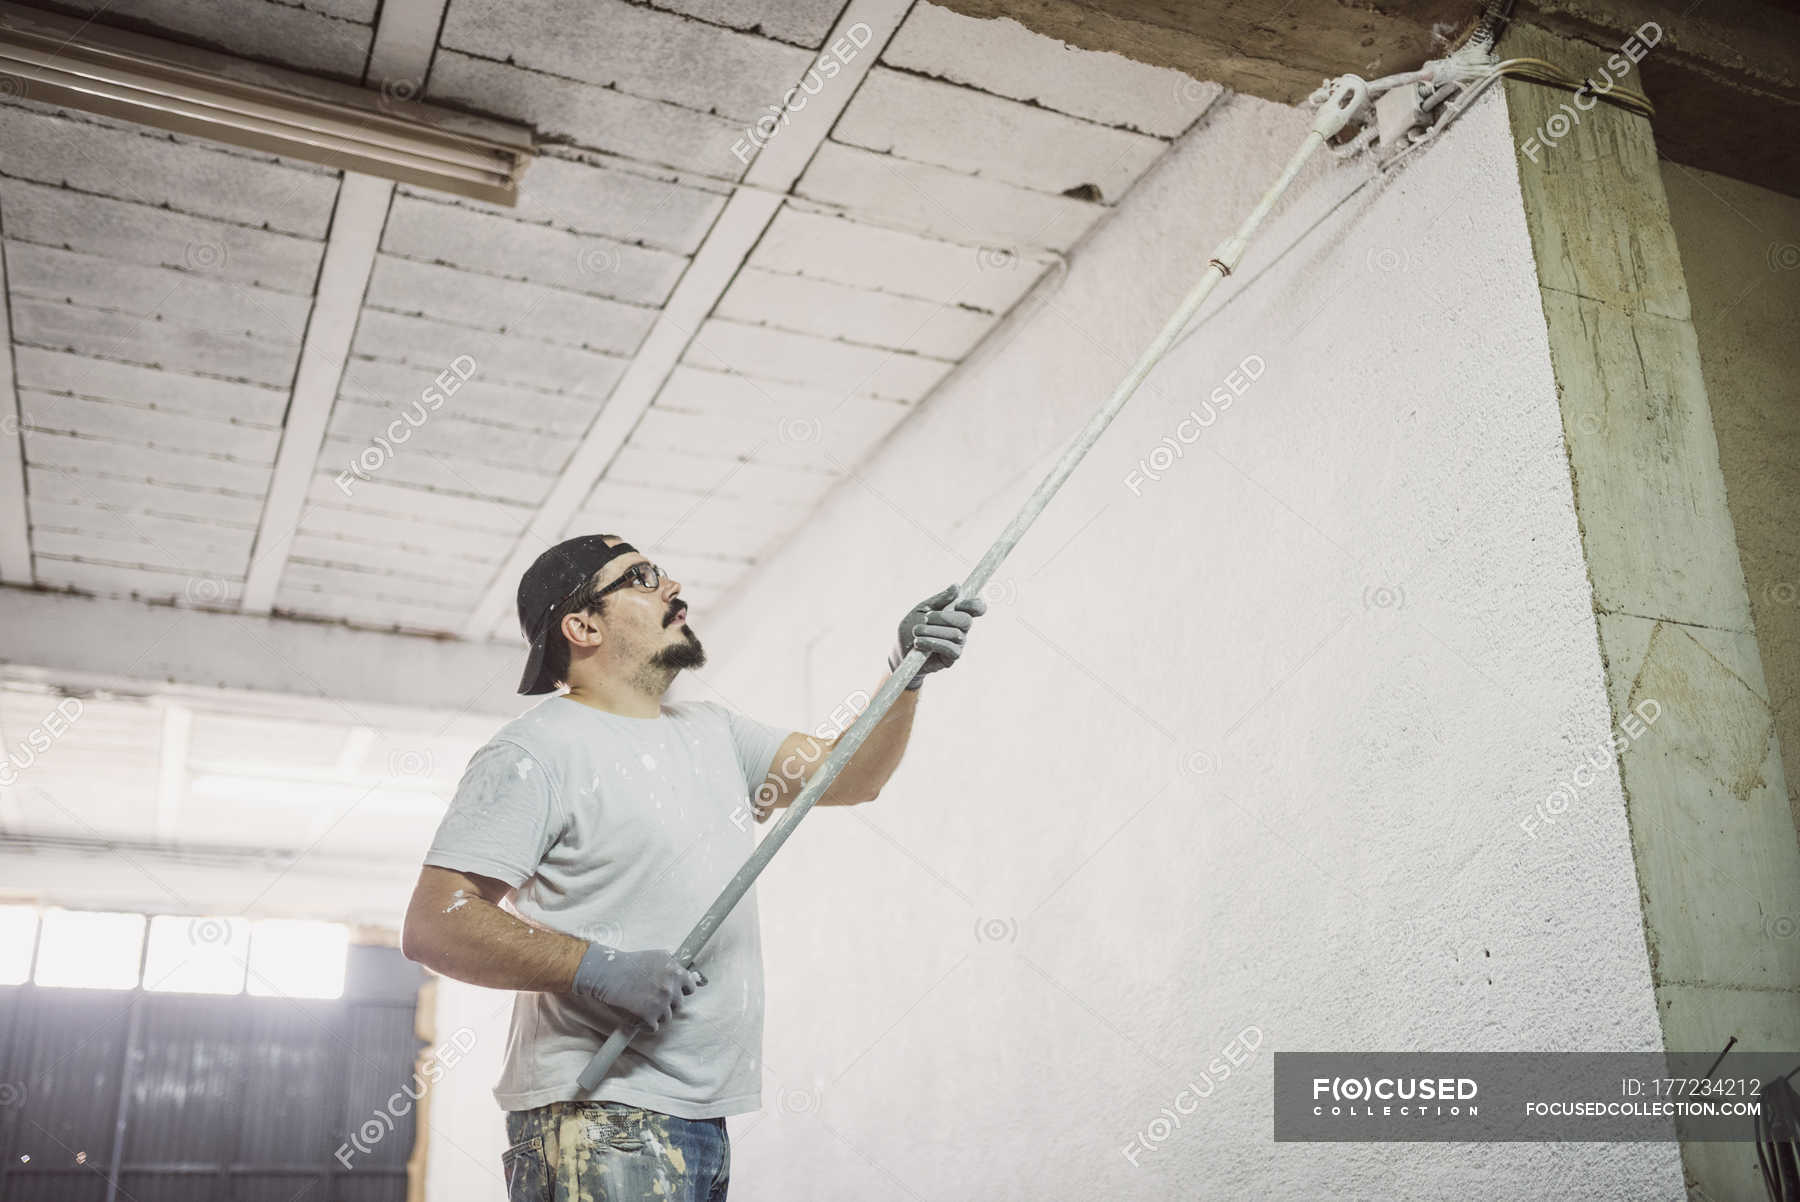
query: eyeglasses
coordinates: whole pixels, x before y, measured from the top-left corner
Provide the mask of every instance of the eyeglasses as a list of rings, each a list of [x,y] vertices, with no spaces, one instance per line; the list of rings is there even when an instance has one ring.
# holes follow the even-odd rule
[[[663,578],[661,570],[655,563],[642,563],[632,565],[618,579],[603,587],[593,594],[593,603],[597,604],[601,598],[611,592],[635,582],[639,587],[647,591],[654,591],[659,588]]]

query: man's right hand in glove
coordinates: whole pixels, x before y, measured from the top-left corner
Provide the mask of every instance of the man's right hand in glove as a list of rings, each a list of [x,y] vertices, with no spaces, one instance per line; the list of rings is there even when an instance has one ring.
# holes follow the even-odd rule
[[[581,996],[591,997],[635,1017],[648,1031],[655,1031],[672,1016],[679,999],[707,982],[697,970],[684,969],[674,955],[668,950],[625,951],[591,942],[576,970],[571,992]]]

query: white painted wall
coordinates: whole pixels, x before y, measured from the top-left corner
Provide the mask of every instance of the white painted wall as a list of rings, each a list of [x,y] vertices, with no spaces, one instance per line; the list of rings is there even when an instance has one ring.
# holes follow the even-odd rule
[[[877,804],[814,814],[760,884],[769,969],[765,1112],[734,1121],[733,1199],[1316,1197],[1681,1197],[1674,1145],[1275,1145],[1270,1138],[1273,1050],[1639,1049],[1660,1047],[1620,789],[1612,767],[1533,837],[1520,822],[1606,738],[1610,722],[1545,337],[1501,98],[1496,94],[1399,176],[1355,190],[1367,168],[1320,161],[1212,304],[1212,315],[1163,365],[1000,572],[963,665],[926,685],[909,758]],[[1067,279],[1006,323],[722,613],[693,615],[716,665],[688,688],[799,729],[878,681],[894,622],[911,602],[963,576],[1299,141],[1306,115],[1238,98],[1204,121],[1073,256]],[[1125,475],[1250,353],[1267,371],[1157,480],[1133,496]],[[1238,1033],[1255,1027],[1262,1049],[1194,1115],[1131,1164],[1123,1151]]]
[[[434,1047],[468,1048],[431,1088],[428,1131],[421,1136],[426,1142],[425,1193],[426,1202],[487,1202],[507,1196],[500,1160],[507,1145],[503,1113],[497,1106],[491,1092],[501,1073],[514,994],[475,986],[439,976],[436,980],[435,1032]],[[458,1032],[466,1029],[473,1037],[456,1038]]]
[[[877,804],[815,813],[760,884],[769,973],[764,1112],[734,1120],[733,1199],[1408,1197],[1680,1198],[1674,1145],[1274,1145],[1269,1134],[1273,1050],[1633,1049],[1660,1046],[1621,796],[1612,768],[1532,836],[1520,822],[1606,738],[1610,720],[1513,160],[1496,94],[1398,177],[1361,187],[1367,169],[1318,162],[1193,333],[1122,416],[997,577],[964,665],[927,683],[909,758]],[[845,695],[877,685],[892,625],[907,604],[964,574],[1299,141],[1305,115],[1237,98],[1191,135],[1072,259],[1068,278],[1006,324],[761,573],[729,613],[694,615],[715,666],[681,688],[802,729],[823,721]],[[435,1091],[428,1183],[432,1202],[495,1196],[503,1134],[490,1094],[505,1036],[505,997],[442,981],[438,1031],[475,1028],[477,1047]],[[1165,473],[1132,493],[1125,476],[1249,354],[1267,368]],[[1128,1160],[1123,1152],[1235,1037],[1254,1027],[1260,1050],[1180,1128]]]

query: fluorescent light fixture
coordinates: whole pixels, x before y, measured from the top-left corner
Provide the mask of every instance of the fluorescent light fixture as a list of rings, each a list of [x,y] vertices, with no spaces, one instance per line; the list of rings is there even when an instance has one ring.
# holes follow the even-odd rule
[[[52,908],[42,914],[42,932],[34,980],[39,986],[115,989],[133,989],[138,983],[145,922],[142,914],[67,910]]]
[[[144,988],[150,991],[225,994],[237,994],[244,990],[250,931],[250,921],[239,917],[158,915],[151,917],[144,972]]]
[[[377,92],[259,66],[253,72],[261,79],[277,79],[283,87],[232,77],[219,69],[231,65],[239,76],[252,71],[221,56],[9,4],[0,4],[0,73],[15,78],[27,99],[121,118],[164,129],[504,205],[516,203],[518,178],[531,157],[531,133],[525,128],[466,116]]]
[[[349,929],[341,924],[313,921],[272,919],[255,922],[251,936],[248,991],[251,995],[328,999],[342,997],[346,972]]]

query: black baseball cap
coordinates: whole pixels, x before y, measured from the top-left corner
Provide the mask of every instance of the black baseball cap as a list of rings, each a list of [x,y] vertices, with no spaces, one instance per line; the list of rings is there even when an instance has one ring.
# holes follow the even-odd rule
[[[530,645],[528,660],[517,692],[526,695],[554,692],[558,684],[545,672],[546,647],[553,636],[552,621],[555,610],[615,557],[637,551],[630,543],[607,544],[605,535],[588,535],[567,540],[543,552],[521,576],[517,594],[517,607],[521,630]]]

